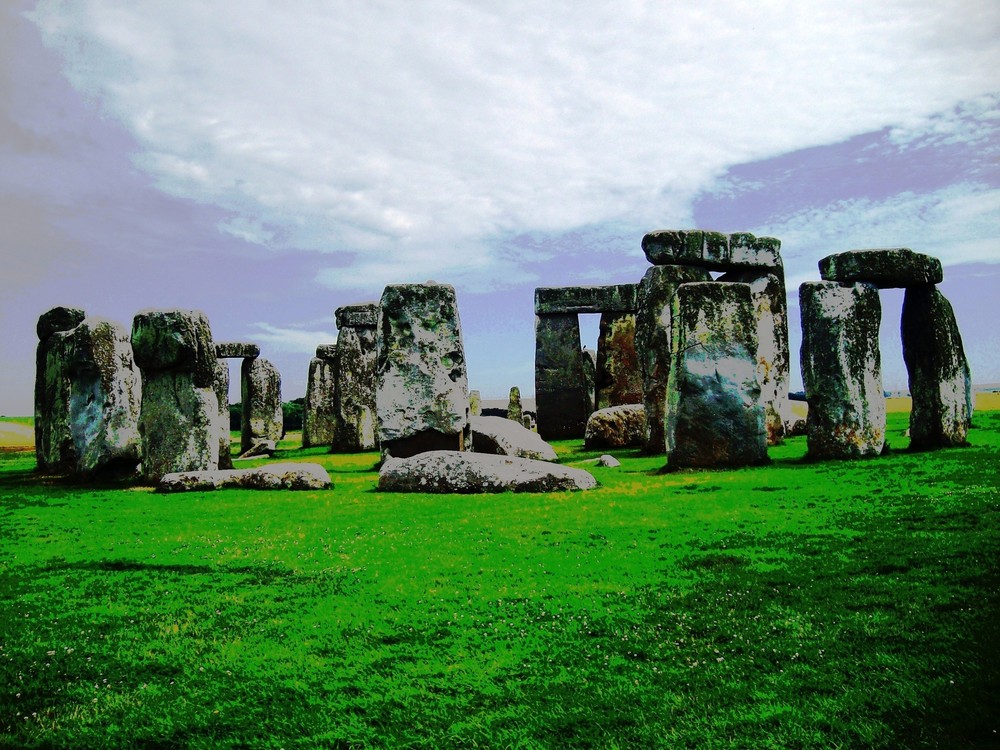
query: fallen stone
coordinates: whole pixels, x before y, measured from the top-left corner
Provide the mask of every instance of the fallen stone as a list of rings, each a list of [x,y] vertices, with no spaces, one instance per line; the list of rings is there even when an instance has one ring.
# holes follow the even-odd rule
[[[642,248],[649,262],[655,265],[687,265],[725,271],[743,268],[781,268],[780,241],[770,237],[757,237],[749,233],[726,234],[718,232],[699,230],[658,230],[646,234],[642,241]]]
[[[553,448],[536,433],[522,425],[502,417],[481,416],[471,418],[473,450],[477,453],[512,456],[547,461],[557,461],[557,456]]]
[[[260,349],[259,345],[251,343],[233,342],[221,342],[215,344],[216,352],[216,356],[221,359],[239,358],[246,359],[252,359],[260,356]]]
[[[822,280],[842,282],[864,282],[873,284],[880,288],[900,288],[941,283],[943,276],[942,263],[936,258],[915,252],[907,248],[891,248],[848,251],[827,256],[819,261],[819,269]]]
[[[254,443],[245,451],[238,456],[237,460],[241,460],[265,456],[269,457],[273,455],[276,450],[276,442],[272,440],[259,440]]]
[[[611,468],[616,468],[621,466],[621,462],[611,455],[605,454],[596,459],[599,466]]]
[[[591,414],[586,425],[585,444],[586,449],[643,446],[646,440],[647,422],[644,407],[641,403],[604,408]]]
[[[327,471],[320,464],[287,462],[255,468],[171,473],[163,476],[157,486],[157,491],[167,493],[191,491],[206,491],[227,488],[276,490],[319,490],[328,489],[333,486]]]
[[[432,451],[404,459],[388,458],[380,470],[378,490],[390,492],[452,493],[467,494],[513,492],[544,492],[591,489],[597,486],[595,478],[585,470],[524,458],[452,451]]]

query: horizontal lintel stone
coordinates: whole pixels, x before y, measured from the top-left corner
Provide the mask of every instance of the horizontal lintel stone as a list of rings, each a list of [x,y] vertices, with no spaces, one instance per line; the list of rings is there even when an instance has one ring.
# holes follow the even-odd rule
[[[881,288],[902,288],[938,284],[943,280],[943,269],[939,259],[904,248],[854,250],[831,255],[819,260],[819,270],[822,279],[827,281],[872,283]]]
[[[657,230],[644,235],[642,242],[642,248],[649,262],[655,265],[688,265],[723,271],[748,268],[783,268],[780,252],[780,240],[770,237],[758,237],[750,233],[742,232],[728,234],[703,230]]]
[[[352,327],[377,327],[379,303],[375,302],[347,305],[336,309],[335,314],[337,328]]]
[[[535,288],[535,314],[595,313],[610,312],[635,312],[638,306],[638,284],[622,284],[603,286],[547,287]]]
[[[337,352],[337,343],[318,344],[316,351],[316,357],[321,359],[330,360],[335,359]]]
[[[215,344],[216,353],[216,357],[224,359],[231,358],[254,359],[260,355],[260,349],[259,345],[251,343],[235,342],[221,342]]]

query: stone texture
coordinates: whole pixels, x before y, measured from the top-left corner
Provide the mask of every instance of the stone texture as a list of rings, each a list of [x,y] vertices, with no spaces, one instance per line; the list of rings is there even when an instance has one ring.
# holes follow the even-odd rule
[[[472,440],[475,452],[479,453],[512,456],[547,461],[557,461],[557,456],[553,448],[536,433],[521,424],[502,417],[479,416],[471,418]]]
[[[320,464],[287,462],[255,468],[171,473],[163,476],[158,483],[157,491],[167,493],[191,491],[205,491],[228,488],[279,490],[320,490],[332,488],[332,483],[326,470]]]
[[[336,421],[336,430],[332,448],[333,452],[354,452],[374,450],[378,447],[377,416],[377,330],[374,326],[343,326],[338,333],[337,377],[334,398]]]
[[[643,446],[646,440],[647,420],[643,404],[631,404],[604,408],[592,413],[587,422],[585,434],[585,448],[592,449]]]
[[[886,418],[878,335],[881,318],[881,307],[877,287],[868,283],[844,284],[828,281],[802,283],[799,291],[802,329],[801,368],[808,406],[807,427],[808,458],[853,458],[880,454],[884,446]]]
[[[470,415],[473,417],[481,416],[482,412],[482,400],[480,390],[470,390]]]
[[[158,481],[164,474],[181,471],[217,470],[219,460],[219,403],[215,392],[216,352],[207,318],[202,312],[183,310],[146,310],[136,315],[133,321],[131,339],[135,360],[142,373],[142,396],[139,423],[142,451],[142,475],[148,481]]]
[[[335,310],[335,318],[338,329],[349,328],[376,328],[378,324],[379,303],[373,301],[343,306]]]
[[[584,357],[590,357],[585,353],[581,355],[579,322],[576,313],[535,315],[535,374],[536,416],[539,433],[545,440],[583,437],[586,421],[594,406],[593,387],[588,388]]]
[[[40,341],[45,341],[54,333],[71,330],[81,323],[86,316],[85,311],[77,308],[61,307],[56,307],[47,311],[40,316],[36,325],[36,334]]]
[[[604,454],[597,459],[597,465],[608,468],[616,468],[621,466],[621,462],[614,457],[608,454]]]
[[[228,363],[223,357],[215,360],[216,373],[213,386],[218,404],[218,416],[217,431],[219,443],[219,459],[218,468],[223,470],[232,468],[229,404],[230,372]],[[218,353],[218,344],[215,349]]]
[[[678,286],[683,283],[712,280],[708,270],[695,267],[661,265],[650,267],[639,284],[635,337],[635,345],[643,389],[643,402],[647,418],[647,433],[644,450],[651,455],[665,454],[666,450],[665,419],[668,380],[672,358],[671,341],[672,302]]]
[[[464,452],[436,450],[404,459],[390,458],[383,465],[380,471],[378,486],[379,491],[468,494],[514,492],[544,492],[593,489],[598,484],[592,475],[583,470],[531,459]]]
[[[59,330],[60,326],[72,324],[79,316],[65,308],[58,308],[42,316],[36,330],[48,335],[38,346],[35,399],[36,460],[40,469],[86,474],[115,470],[133,471],[139,462],[140,442],[138,424],[141,396],[140,374],[134,363],[128,332],[119,324],[99,317],[85,317],[70,329]]]
[[[908,373],[912,405],[910,416],[910,449],[922,450],[967,444],[967,433],[971,424],[973,396],[970,371],[958,326],[950,303],[936,287],[908,287],[904,296],[901,324],[903,354]]]
[[[764,405],[769,445],[781,444],[785,433],[784,424],[789,415],[788,392],[790,362],[786,291],[781,268],[771,272],[763,270],[743,270],[730,272],[720,277],[719,282],[744,283],[750,285],[757,328],[758,347],[756,354],[758,370],[758,379],[761,389],[761,400]]]
[[[506,418],[516,422],[521,423],[523,416],[523,412],[521,400],[520,391],[517,386],[512,386],[509,392],[508,404]]]
[[[337,370],[336,361],[325,358],[315,357],[309,363],[305,396],[303,407],[303,419],[302,442],[303,447],[323,446],[332,446],[335,441],[337,425],[336,410],[336,392]]]
[[[635,341],[636,313],[602,313],[600,321],[595,378],[595,405],[598,409],[641,402],[643,397],[642,377],[639,367]]]
[[[635,312],[637,304],[637,284],[622,284],[620,285],[563,287],[543,287],[535,289],[535,315],[578,313]]]
[[[696,282],[679,285],[674,298],[672,316],[672,346],[674,355],[669,379],[666,418],[668,469],[726,467],[763,464],[767,462],[767,435],[757,373],[757,330],[750,287],[745,284],[709,282]]]
[[[445,449],[466,450],[470,448],[469,403],[466,363],[455,291],[451,285],[428,283],[391,285],[385,288],[380,302],[380,318],[377,333],[377,413],[378,435],[383,456],[405,457],[429,450]]]
[[[241,452],[245,452],[260,440],[269,440],[277,443],[283,435],[283,419],[280,374],[275,366],[267,359],[243,359],[241,370],[241,387],[242,409],[241,434]]]
[[[719,232],[699,230],[658,230],[646,234],[642,241],[642,248],[649,262],[655,265],[685,265],[725,271],[743,268],[781,268],[780,241],[770,237],[757,237],[749,233],[724,234]]]
[[[827,256],[818,262],[822,280],[844,282],[867,282],[882,288],[897,288],[941,283],[943,276],[943,269],[939,260],[930,256],[914,252],[907,248],[891,248],[848,251]]]
[[[221,342],[215,344],[216,352],[216,356],[221,359],[237,358],[246,359],[252,359],[260,356],[260,349],[259,345],[251,343],[235,342]]]
[[[327,344],[322,344],[318,345],[315,354],[316,358],[332,361],[336,360],[337,356],[337,343],[329,343]]]

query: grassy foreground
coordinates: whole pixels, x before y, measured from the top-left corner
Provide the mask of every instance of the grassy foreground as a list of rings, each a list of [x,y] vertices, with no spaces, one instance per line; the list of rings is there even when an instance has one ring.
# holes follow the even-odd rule
[[[0,452],[0,747],[528,748],[989,747],[1000,743],[1000,412],[977,414],[971,448],[912,455],[904,452],[905,415],[890,415],[892,453],[866,462],[804,464],[802,437],[772,451],[773,465],[761,469],[657,475],[663,460],[622,451],[620,469],[594,468],[579,442],[557,443],[563,462],[590,468],[603,485],[594,492],[544,495],[440,496],[375,492],[374,454],[336,456],[283,444],[282,459],[318,461],[329,469],[337,487],[320,493],[242,492],[159,495],[143,487],[82,485],[36,474],[32,452]]]

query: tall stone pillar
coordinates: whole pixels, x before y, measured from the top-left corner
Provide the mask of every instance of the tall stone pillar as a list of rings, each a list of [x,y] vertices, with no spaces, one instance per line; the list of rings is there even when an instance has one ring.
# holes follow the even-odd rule
[[[323,344],[317,347],[316,356],[310,360],[303,410],[302,444],[304,448],[318,446],[331,446],[335,443],[336,425],[337,344]]]
[[[61,354],[64,336],[60,335],[78,326],[86,318],[86,312],[77,308],[56,307],[42,314],[37,322],[36,331],[39,341],[36,351],[36,369],[34,389],[34,427],[36,460],[39,469],[44,471],[69,469],[75,462],[70,425],[69,404],[69,378]]]
[[[220,469],[232,469],[229,404],[230,373],[228,361],[218,357],[215,361],[215,374],[213,385],[218,403],[217,431],[219,444],[219,461],[218,465]]]
[[[733,467],[767,463],[767,437],[756,364],[757,328],[749,285],[694,282],[679,285],[674,296],[671,333],[673,357],[669,379],[665,426],[668,455],[667,469],[694,467]]]
[[[581,353],[580,330],[577,313],[536,314],[535,323],[536,344],[535,357],[535,386],[538,433],[545,440],[583,437],[586,421],[593,409],[593,398],[589,397]]]
[[[635,342],[636,328],[636,316],[634,312],[605,312],[601,314],[597,352],[596,383],[596,410],[615,406],[642,403],[643,389]]]
[[[935,286],[909,286],[905,292],[902,311],[901,328],[904,361],[907,367],[912,404],[910,416],[910,448],[916,450],[965,445],[972,415],[971,376],[961,337],[951,304]]]
[[[131,342],[135,358],[142,375],[142,396],[139,426],[142,449],[142,475],[148,481],[157,482],[164,474],[183,471],[216,470],[219,462],[218,401],[214,388],[216,376],[216,355],[208,320],[202,312],[181,310],[151,310],[138,313],[133,320]]]
[[[884,446],[886,417],[879,345],[881,308],[877,286],[869,283],[804,282],[799,289],[802,328],[801,369],[808,405],[807,432],[808,458],[853,458],[880,454]]]
[[[336,386],[334,391],[335,435],[332,445],[335,452],[355,452],[373,450],[378,446],[376,407],[377,387],[377,343],[378,303],[373,302],[346,306],[337,309],[335,313],[338,327]]]
[[[283,417],[281,397],[281,379],[277,368],[268,360],[259,358],[244,359],[241,368],[241,397],[243,408],[241,426],[241,452],[245,452],[262,442],[272,442],[276,445],[283,435]]]
[[[380,302],[377,335],[377,414],[379,439],[383,457],[406,457],[432,450],[471,450],[470,411],[466,364],[455,291],[453,286],[429,282],[425,284],[402,284],[386,286]]]

